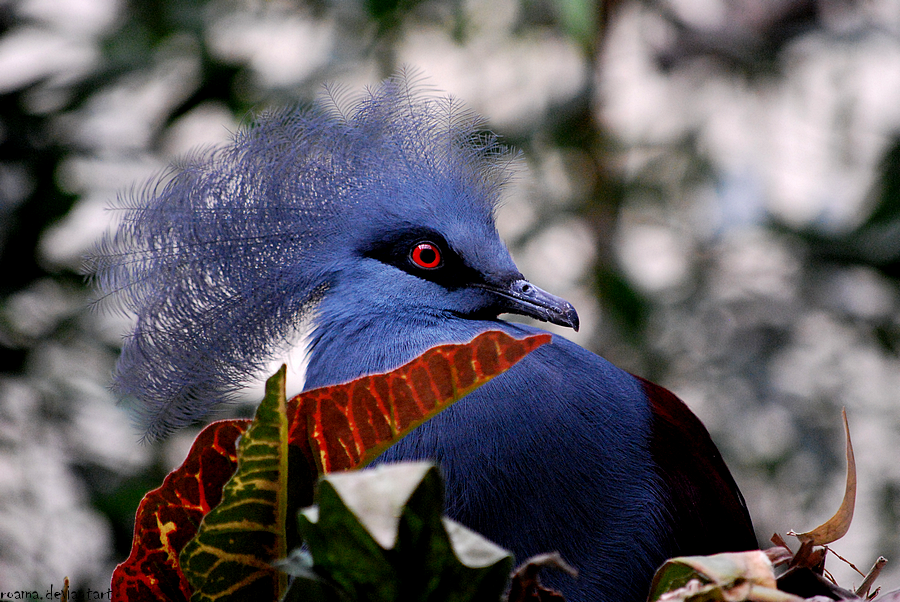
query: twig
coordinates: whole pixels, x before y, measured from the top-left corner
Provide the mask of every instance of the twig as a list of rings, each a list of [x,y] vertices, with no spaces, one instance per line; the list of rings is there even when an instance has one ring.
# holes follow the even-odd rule
[[[866,577],[866,575],[859,570],[853,563],[841,556],[837,553],[831,548],[827,546],[824,546],[827,551],[831,553],[839,559],[849,566],[854,570],[861,576]]]
[[[865,597],[872,585],[879,575],[883,568],[887,564],[887,559],[883,557],[879,557],[875,562],[872,568],[860,586],[855,590],[856,596]]]

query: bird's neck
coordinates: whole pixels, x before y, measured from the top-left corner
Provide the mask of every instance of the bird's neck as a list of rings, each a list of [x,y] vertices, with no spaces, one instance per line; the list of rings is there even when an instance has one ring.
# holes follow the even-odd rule
[[[329,303],[326,299],[318,308],[309,343],[305,389],[345,382],[364,375],[391,370],[409,361],[435,345],[468,342],[478,334],[491,329],[515,330],[515,326],[500,320],[477,320],[465,319],[448,314],[415,313],[409,314],[386,308],[383,312],[375,308],[365,312],[349,311],[339,303]]]

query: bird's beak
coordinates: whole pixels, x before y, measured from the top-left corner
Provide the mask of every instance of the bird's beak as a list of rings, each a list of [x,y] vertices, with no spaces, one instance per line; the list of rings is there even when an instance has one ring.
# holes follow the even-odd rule
[[[508,285],[497,286],[485,284],[477,286],[491,292],[503,299],[502,307],[505,312],[524,315],[555,324],[570,327],[578,332],[579,326],[579,320],[576,310],[572,304],[535,286],[526,280],[517,278]]]

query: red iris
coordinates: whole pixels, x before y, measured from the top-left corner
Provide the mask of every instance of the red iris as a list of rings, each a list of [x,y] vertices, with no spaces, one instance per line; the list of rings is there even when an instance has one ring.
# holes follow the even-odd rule
[[[410,255],[412,261],[419,267],[427,269],[433,269],[438,267],[441,263],[441,254],[439,248],[433,243],[427,241],[418,243],[413,248]]]

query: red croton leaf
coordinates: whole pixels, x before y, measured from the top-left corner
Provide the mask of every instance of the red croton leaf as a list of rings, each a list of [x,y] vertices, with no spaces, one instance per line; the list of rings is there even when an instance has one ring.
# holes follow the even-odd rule
[[[133,546],[129,558],[115,569],[111,583],[113,600],[144,601],[190,601],[190,588],[178,565],[179,553],[195,534],[203,516],[220,502],[223,486],[231,478],[237,463],[236,440],[249,426],[251,420],[224,420],[208,425],[196,438],[183,464],[167,476],[162,486],[148,493],[143,499],[136,514]]]
[[[511,367],[534,349],[550,341],[550,334],[535,335],[522,339],[516,339],[500,331],[487,331],[464,345],[445,345],[431,348],[415,359],[391,372],[366,376],[342,385],[311,390],[288,401],[288,415],[290,422],[290,443],[301,447],[307,455],[311,453],[320,473],[352,469],[368,463],[404,435],[473,390]]]

